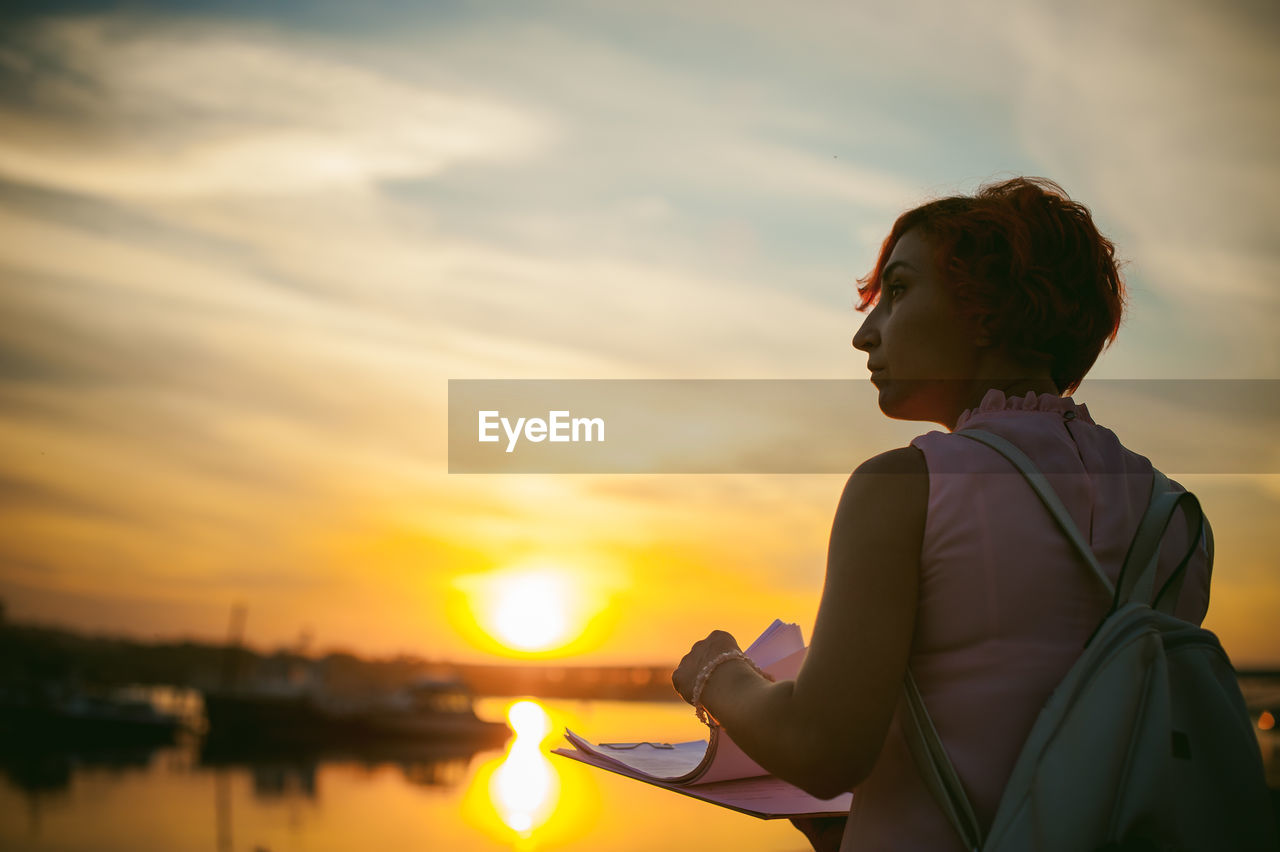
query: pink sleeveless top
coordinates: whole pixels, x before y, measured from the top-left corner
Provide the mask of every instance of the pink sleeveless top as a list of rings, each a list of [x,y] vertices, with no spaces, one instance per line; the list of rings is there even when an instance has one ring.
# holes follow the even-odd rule
[[[989,828],[1012,767],[1043,703],[1080,654],[1083,645],[1110,604],[1108,596],[1021,474],[999,453],[966,437],[934,430],[911,441],[924,454],[929,471],[929,502],[922,551],[916,628],[909,663],[929,711],[984,830]],[[1147,459],[1123,447],[1113,432],[1094,423],[1085,405],[1049,394],[1010,398],[993,388],[975,409],[964,411],[955,429],[980,428],[1006,438],[1024,452],[1047,477],[1113,583],[1149,501],[1153,467]],[[856,791],[842,850],[962,850],[960,839],[920,779],[904,740],[899,706],[874,769]],[[1206,538],[1190,561],[1176,611],[1183,618],[1199,625],[1207,611],[1213,540],[1205,522]],[[1179,512],[1171,524],[1161,551],[1157,584],[1166,579],[1188,547],[1186,525]]]

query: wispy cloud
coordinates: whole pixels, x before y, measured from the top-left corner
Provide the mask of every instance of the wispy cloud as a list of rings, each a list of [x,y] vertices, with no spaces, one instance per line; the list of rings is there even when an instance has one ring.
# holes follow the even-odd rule
[[[1130,331],[1102,369],[1171,376],[1275,376],[1280,367],[1280,350],[1273,331],[1278,304],[1274,284],[1280,265],[1276,223],[1280,218],[1280,165],[1272,143],[1280,134],[1280,113],[1273,108],[1280,74],[1273,47],[1278,28],[1274,18],[1260,18],[1241,7],[1226,8],[1181,1],[1156,8],[1146,4],[1098,7],[1094,16],[1047,6],[1020,5],[1008,33],[1020,56],[1017,125],[1028,149],[1093,208],[1120,243],[1137,294]]]
[[[7,130],[0,148],[0,174],[12,179],[69,190],[133,198],[174,198],[230,194],[271,194],[305,192],[336,186],[365,185],[383,179],[430,176],[460,163],[509,160],[526,156],[548,142],[554,131],[546,117],[493,99],[437,90],[369,71],[301,43],[204,22],[199,26],[109,18],[58,19],[28,26],[20,45],[6,49],[6,70],[29,83],[28,95],[38,111],[10,103],[0,113]]]

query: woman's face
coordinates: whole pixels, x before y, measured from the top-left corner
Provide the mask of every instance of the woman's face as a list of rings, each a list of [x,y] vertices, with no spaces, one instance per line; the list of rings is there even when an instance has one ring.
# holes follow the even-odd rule
[[[976,373],[979,350],[970,324],[961,318],[953,293],[935,262],[933,248],[917,228],[904,233],[894,247],[882,274],[879,300],[853,338],[853,346],[867,353],[872,382],[879,390],[879,406],[887,416],[898,419],[952,424],[968,400]]]

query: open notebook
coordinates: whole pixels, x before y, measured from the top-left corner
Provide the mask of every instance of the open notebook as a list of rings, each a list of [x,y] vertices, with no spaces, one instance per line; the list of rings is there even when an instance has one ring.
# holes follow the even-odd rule
[[[594,743],[566,728],[565,736],[573,748],[555,749],[553,753],[632,778],[762,818],[847,814],[853,799],[850,793],[822,801],[792,785],[772,776],[744,753],[720,727],[713,727],[709,739],[678,743],[658,743],[645,741]],[[776,620],[744,653],[777,680],[794,678],[803,660],[805,648],[799,626]]]

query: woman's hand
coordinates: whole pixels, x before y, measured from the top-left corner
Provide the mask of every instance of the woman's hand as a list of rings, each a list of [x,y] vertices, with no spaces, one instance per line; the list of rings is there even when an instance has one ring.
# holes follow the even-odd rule
[[[739,646],[734,637],[726,631],[714,630],[705,639],[698,641],[684,657],[673,673],[672,682],[676,690],[686,702],[693,704],[693,692],[696,678],[705,665],[724,652],[740,650]]]

